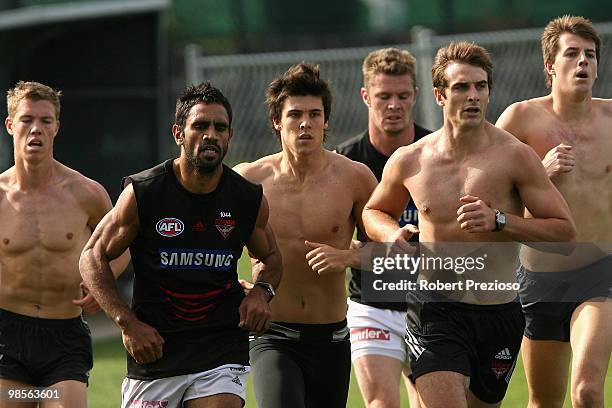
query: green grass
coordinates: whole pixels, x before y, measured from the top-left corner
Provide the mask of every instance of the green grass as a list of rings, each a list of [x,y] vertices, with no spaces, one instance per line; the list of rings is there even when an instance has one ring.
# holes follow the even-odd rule
[[[94,367],[91,373],[88,395],[89,399],[89,406],[93,408],[114,408],[120,406],[121,392],[121,386],[126,370],[126,355],[120,338],[112,340],[94,343]],[[526,407],[528,398],[527,386],[522,364],[519,360],[502,406],[511,408]],[[360,394],[356,379],[352,371],[347,408],[363,408],[364,404]],[[612,371],[608,370],[606,381],[607,392],[604,406],[612,408]],[[248,261],[244,255],[239,262],[240,277],[250,280]],[[249,378],[246,408],[257,408],[251,384]],[[409,407],[405,389],[402,385],[401,391],[402,407]],[[569,392],[563,408],[571,408]]]
[[[90,377],[89,396],[89,406],[93,408],[114,408],[120,406],[121,383],[125,374],[126,366],[125,351],[119,338],[118,338],[114,340],[94,343],[94,350],[95,364]],[[504,401],[503,407],[525,407],[527,403],[527,387],[522,364],[519,360]],[[351,372],[351,380],[347,407],[354,408],[360,408],[364,407],[355,377]],[[248,385],[247,408],[256,408],[254,396],[250,379]],[[605,407],[612,407],[612,392],[607,391]],[[609,390],[612,383],[612,373],[609,369],[606,380],[607,389]],[[402,386],[401,392],[402,396],[402,407],[408,406],[405,390]],[[567,397],[564,408],[572,408]]]

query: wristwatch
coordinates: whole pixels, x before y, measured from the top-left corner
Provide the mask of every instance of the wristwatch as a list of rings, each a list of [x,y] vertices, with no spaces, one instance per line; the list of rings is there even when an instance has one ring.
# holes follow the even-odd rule
[[[269,303],[275,295],[275,291],[273,286],[270,283],[262,281],[258,281],[253,284],[256,286],[261,286],[269,296],[268,301]]]
[[[495,227],[493,231],[494,232],[498,232],[503,230],[506,225],[506,217],[505,213],[499,210],[495,209]]]

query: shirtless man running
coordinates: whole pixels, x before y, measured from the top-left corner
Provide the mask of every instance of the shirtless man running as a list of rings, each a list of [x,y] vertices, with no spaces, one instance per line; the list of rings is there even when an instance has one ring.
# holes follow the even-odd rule
[[[608,246],[612,240],[612,136],[612,100],[592,98],[592,89],[596,78],[601,41],[590,21],[582,17],[564,16],[551,21],[542,34],[542,48],[547,85],[552,90],[549,95],[513,104],[500,117],[496,124],[533,148],[543,161],[549,177],[567,201],[576,223],[578,246],[570,256],[553,255],[526,248],[521,257],[522,265],[520,276],[523,286],[521,297],[526,318],[526,327],[522,349],[530,396],[529,407],[562,407],[565,398],[570,358],[572,362],[571,385],[571,398],[573,407],[604,407],[604,384],[612,349],[612,260]],[[553,281],[570,288],[570,292],[553,291],[544,296],[545,287]],[[607,244],[608,250],[597,244]]]
[[[448,246],[453,243],[491,248],[504,245],[503,250],[487,260],[485,278],[495,278],[502,282],[514,282],[517,245],[511,241],[571,241],[575,232],[566,203],[547,177],[536,155],[506,132],[497,128],[485,120],[492,79],[492,64],[485,48],[469,43],[453,43],[437,52],[432,72],[435,99],[444,114],[443,128],[408,146],[399,148],[386,163],[382,179],[365,208],[363,216],[367,234],[374,240],[404,246],[415,230],[414,226],[399,227],[397,220],[409,199],[413,200],[419,212],[419,240],[422,246]],[[411,368],[422,407],[498,407],[504,397],[520,345],[524,321],[514,290],[493,291],[489,293],[465,292],[459,298],[430,289],[430,291],[409,291],[406,340],[411,354]],[[450,269],[448,275],[459,280],[461,272]],[[533,218],[523,218],[524,206],[530,210]],[[421,277],[428,278],[421,270]]]
[[[61,92],[36,82],[20,82],[7,94],[8,116],[5,121],[6,129],[13,139],[15,165],[0,175],[0,300],[0,406],[37,406],[36,401],[22,404],[20,399],[13,398],[19,390],[35,387],[53,387],[58,393],[40,403],[44,407],[85,407],[88,373],[93,365],[90,332],[80,314],[96,312],[99,306],[81,283],[78,265],[80,253],[96,225],[111,208],[111,200],[101,185],[58,162],[53,156],[53,143],[59,129],[60,101]],[[127,252],[114,265],[115,276],[123,271],[129,260]]]
[[[350,347],[346,316],[345,271],[348,263],[359,266],[358,252],[349,250],[355,225],[361,221],[361,212],[376,183],[375,177],[366,166],[324,149],[323,142],[331,111],[331,93],[326,82],[320,78],[318,67],[302,63],[294,66],[271,83],[267,92],[267,102],[273,127],[282,145],[282,151],[249,164],[239,165],[236,170],[252,182],[262,184],[270,205],[270,218],[283,258],[283,278],[271,306],[273,323],[267,333],[251,342],[251,358],[256,398],[260,408],[303,407],[346,407],[350,373]]]

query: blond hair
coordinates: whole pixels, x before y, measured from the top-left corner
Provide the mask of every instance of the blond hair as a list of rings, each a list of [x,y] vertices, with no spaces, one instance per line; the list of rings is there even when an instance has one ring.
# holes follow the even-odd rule
[[[56,119],[59,119],[60,113],[60,99],[62,92],[40,83],[31,81],[28,82],[20,81],[14,87],[7,92],[7,109],[9,117],[13,117],[17,110],[19,103],[24,99],[30,99],[34,101],[45,100],[53,104],[55,109]]]
[[[381,73],[389,75],[402,75],[409,74],[412,79],[413,86],[416,90],[416,59],[408,51],[395,48],[385,48],[373,51],[364,59],[362,68],[364,83],[364,87],[368,88],[376,75]]]

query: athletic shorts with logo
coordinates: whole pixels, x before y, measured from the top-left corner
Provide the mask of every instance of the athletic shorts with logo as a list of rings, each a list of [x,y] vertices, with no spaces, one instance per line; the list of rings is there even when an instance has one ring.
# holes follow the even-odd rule
[[[0,378],[14,380],[39,387],[47,387],[62,381],[75,380],[87,384],[89,373],[93,365],[91,337],[88,326],[81,317],[66,319],[44,319],[25,316],[0,309]]]
[[[258,406],[262,408],[346,408],[351,368],[349,330],[345,321],[328,324],[304,324],[275,322],[263,336],[250,340],[250,357],[253,375],[253,385]]]
[[[518,280],[520,284],[519,294],[526,322],[524,336],[536,340],[553,340],[565,342],[570,342],[570,324],[573,312],[580,304],[596,298],[605,299],[612,299],[612,256],[607,256],[591,264],[579,269],[560,272],[533,272],[520,265],[518,272]]]
[[[379,308],[363,304],[347,299],[348,308],[347,315],[347,322],[350,330],[351,350],[351,359],[353,363],[360,357],[368,355],[376,355],[390,357],[408,364],[407,346],[404,340],[405,334],[405,321],[406,313],[401,311]]]
[[[413,382],[424,374],[439,371],[452,371],[470,377],[470,389],[477,398],[487,403],[496,403],[502,400],[505,394],[518,357],[524,326],[524,320],[519,301],[497,305],[474,305],[463,303],[442,301],[426,302],[417,294],[411,292],[407,295],[408,303],[408,311],[406,321],[406,342],[409,348]]]
[[[141,380],[125,378],[122,387],[122,408],[166,408],[183,407],[186,401],[224,393],[238,395],[242,400],[244,405],[246,398],[246,384],[249,367],[235,364],[226,364],[213,369],[197,373],[182,375],[151,380]]]

